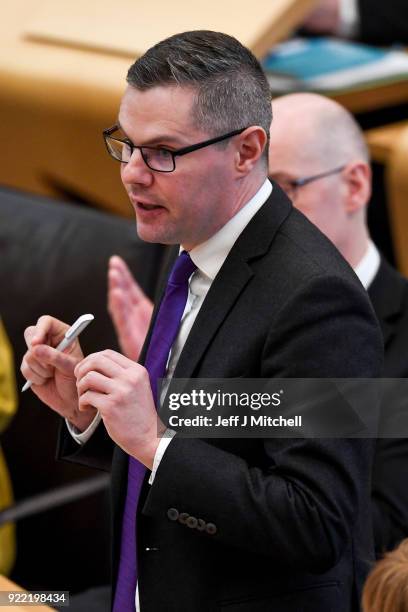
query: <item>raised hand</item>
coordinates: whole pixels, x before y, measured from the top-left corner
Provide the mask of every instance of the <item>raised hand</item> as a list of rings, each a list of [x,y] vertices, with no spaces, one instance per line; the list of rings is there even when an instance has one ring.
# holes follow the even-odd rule
[[[152,304],[135,280],[123,259],[118,256],[112,256],[109,261],[108,278],[108,309],[113,322],[121,349],[125,356],[137,362],[144,342],[149,325],[153,308]]]
[[[339,30],[340,16],[340,0],[320,0],[316,7],[305,20],[301,26],[306,29],[317,34],[328,34],[335,33]]]

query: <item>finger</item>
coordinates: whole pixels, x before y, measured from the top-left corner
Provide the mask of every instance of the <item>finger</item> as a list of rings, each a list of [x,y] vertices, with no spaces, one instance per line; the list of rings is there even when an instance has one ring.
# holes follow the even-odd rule
[[[133,304],[128,291],[125,290],[122,285],[117,271],[109,271],[108,284],[108,310],[112,318],[118,336],[128,335],[129,323],[131,320]]]
[[[78,401],[78,408],[80,412],[87,410],[91,408],[95,408],[101,412],[101,415],[103,415],[103,411],[108,407],[110,400],[108,395],[89,390],[80,397]]]
[[[80,362],[78,364],[75,368],[74,374],[77,379],[82,379],[89,371],[95,371],[100,373],[109,378],[119,377],[122,373],[123,365],[119,364],[108,356],[111,353],[115,353],[115,351],[106,350],[96,353],[90,354]]]
[[[56,346],[63,338],[66,332],[69,328],[69,326],[55,318],[45,315],[38,319],[34,332],[30,331],[31,346],[42,344],[46,344],[52,346]]]
[[[129,287],[129,278],[130,274],[124,261],[118,256],[112,256],[109,262],[108,274],[108,278],[110,285],[114,288],[120,288],[126,291]]]
[[[28,348],[31,348],[31,342],[32,338],[35,334],[36,327],[34,326],[30,326],[26,328],[24,332],[24,337],[26,344]]]
[[[134,362],[138,360],[151,315],[151,311],[149,311],[147,321],[141,305],[129,307],[129,303],[124,298],[123,293],[119,288],[111,291],[109,298],[108,307],[116,333],[121,350],[121,352]]]
[[[47,345],[41,344],[41,345],[33,347],[32,351],[35,358],[43,364],[52,366],[63,374],[70,377],[74,377],[74,370],[79,360],[70,355],[59,351]]]
[[[118,256],[112,256],[110,260],[109,277],[112,283],[112,288],[120,288],[129,293],[132,299],[136,303],[147,298],[131,272],[124,260]]]
[[[122,288],[116,287],[110,289],[108,293],[108,309],[112,318],[118,334],[126,334],[131,333],[135,325],[142,325],[146,330],[150,321],[153,309],[153,305],[150,301],[144,294],[136,300],[129,300],[129,296]]]
[[[118,291],[122,293],[124,301],[130,306],[137,305],[141,300],[145,299],[145,295],[137,283],[132,278],[130,279],[117,269],[110,269],[108,275],[108,291],[110,292]]]
[[[121,279],[126,281],[134,279],[131,272],[124,259],[117,255],[113,255],[109,261],[109,270],[113,272],[117,273],[117,277]]]
[[[79,379],[77,379],[77,385],[78,395],[81,396],[88,391],[94,391],[99,393],[103,393],[107,394],[112,392],[114,387],[112,379],[105,376],[95,371],[89,371],[86,375]]]
[[[118,332],[123,333],[123,330],[129,326],[130,316],[131,315],[129,302],[126,298],[126,296],[122,289],[117,288],[109,289],[108,296],[108,308]]]
[[[110,349],[105,349],[107,350],[102,351],[106,358],[110,360],[118,366],[124,369],[135,368],[139,368],[144,369],[144,368],[130,359],[118,352]]]
[[[127,311],[129,314],[129,302],[130,301],[126,300],[126,295],[124,291],[118,287],[111,287],[108,291],[108,308],[110,313],[112,317],[120,318],[121,319]]]
[[[32,367],[32,364],[28,363],[25,357],[22,362],[20,370],[23,375],[25,379],[30,381],[36,385],[43,385],[48,379],[52,377],[52,370],[44,374],[40,374],[37,370]]]
[[[145,370],[144,368],[130,359],[113,350],[108,349],[99,353],[95,353],[90,355],[81,361],[75,368],[74,375],[79,379],[86,375],[90,371],[94,370],[110,378],[118,378],[123,375],[123,371],[131,368]]]
[[[108,289],[110,290],[119,288],[123,288],[122,285],[122,278],[120,273],[116,267],[109,266],[108,271]]]
[[[36,374],[41,377],[48,378],[52,375],[53,369],[52,367],[39,362],[34,356],[30,350],[23,359],[22,367],[23,367],[23,363],[27,365],[30,369],[32,371]]]

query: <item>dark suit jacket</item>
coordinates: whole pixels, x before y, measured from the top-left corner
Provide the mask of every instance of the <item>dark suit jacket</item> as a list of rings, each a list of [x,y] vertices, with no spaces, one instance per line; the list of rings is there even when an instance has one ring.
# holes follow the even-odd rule
[[[399,541],[408,536],[408,494],[407,479],[408,441],[404,439],[379,439],[377,446],[373,477],[373,515],[376,551],[380,555],[383,551],[393,549]],[[383,333],[385,354],[383,377],[390,378],[404,378],[408,376],[408,281],[404,278],[382,258],[379,270],[368,291]]]
[[[360,17],[360,37],[362,41],[377,45],[390,45],[396,43],[408,44],[408,13],[406,0],[358,0],[358,5]]]
[[[374,449],[371,440],[265,439],[185,439],[175,436],[164,455],[152,486],[145,485],[138,511],[139,588],[142,612],[205,612],[225,610],[231,612],[356,612],[361,586],[373,555],[372,528],[369,519],[370,474]],[[368,297],[352,271],[327,239],[294,208],[276,185],[270,198],[241,234],[213,283],[188,338],[176,368],[175,377],[377,377],[382,367],[382,340]],[[114,520],[114,581],[116,577],[120,537],[120,525],[126,487],[127,456],[116,447],[112,469]],[[108,464],[96,435],[79,451],[65,437],[60,453],[87,463]]]

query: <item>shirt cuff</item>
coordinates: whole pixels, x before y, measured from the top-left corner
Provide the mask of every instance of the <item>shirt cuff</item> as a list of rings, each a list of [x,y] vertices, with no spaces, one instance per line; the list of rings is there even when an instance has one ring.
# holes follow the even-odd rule
[[[153,484],[156,473],[158,468],[167,448],[171,442],[176,433],[176,431],[170,429],[166,429],[160,441],[155,454],[151,474],[148,482],[150,485]]]
[[[357,4],[357,0],[339,0],[339,14],[340,20],[338,29],[336,33],[337,34],[342,37],[348,38],[352,38],[357,36],[359,29],[359,13]]]
[[[98,411],[93,420],[86,430],[81,432],[72,424],[66,418],[65,420],[68,430],[70,434],[76,442],[80,445],[84,445],[90,438],[99,424],[101,420],[101,416]]]

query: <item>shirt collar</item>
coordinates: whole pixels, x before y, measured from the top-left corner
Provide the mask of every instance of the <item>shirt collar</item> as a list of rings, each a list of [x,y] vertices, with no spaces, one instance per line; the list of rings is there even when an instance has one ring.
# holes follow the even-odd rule
[[[369,242],[368,247],[363,257],[358,264],[354,269],[355,273],[366,290],[369,287],[377,273],[380,265],[380,257],[379,252],[373,242],[370,239]]]
[[[223,264],[235,242],[256,213],[268,199],[272,191],[272,185],[267,178],[258,191],[220,230],[205,242],[193,248],[189,253],[192,260],[197,266],[196,267],[213,281]]]

